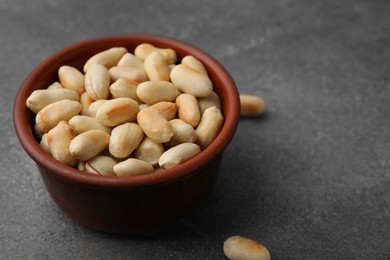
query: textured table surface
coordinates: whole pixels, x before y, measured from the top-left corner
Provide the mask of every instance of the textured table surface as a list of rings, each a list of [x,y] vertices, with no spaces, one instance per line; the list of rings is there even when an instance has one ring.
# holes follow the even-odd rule
[[[365,1],[361,0],[321,1],[286,0],[266,1],[259,0],[185,1],[120,1],[0,0],[0,151],[0,259],[223,259],[222,242],[231,235],[240,235],[260,241],[269,248],[273,259],[390,259],[390,2],[386,0]],[[267,104],[267,114],[257,119],[242,118],[234,139],[226,151],[220,175],[208,199],[190,215],[166,228],[138,236],[115,236],[97,232],[81,226],[62,214],[47,194],[33,162],[22,149],[15,134],[12,122],[13,100],[20,85],[35,66],[46,57],[71,43],[90,38],[124,33],[146,33],[174,37],[199,47],[219,60],[231,74],[241,92],[262,96]]]

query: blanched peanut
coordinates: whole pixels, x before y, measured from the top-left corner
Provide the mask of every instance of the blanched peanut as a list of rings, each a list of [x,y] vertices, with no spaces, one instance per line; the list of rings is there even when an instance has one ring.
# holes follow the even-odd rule
[[[154,52],[149,55],[146,58],[144,62],[144,68],[149,80],[154,81],[154,80],[165,81],[169,81],[170,75],[170,71],[168,62],[164,56],[158,52]]]
[[[65,100],[61,100],[50,104],[46,106],[41,110],[37,114],[35,119],[38,128],[42,130],[44,133],[47,132],[57,125],[61,121],[67,121],[74,116],[78,114],[81,110],[81,106],[79,102],[66,99]]]
[[[170,141],[165,144],[168,147],[172,147],[179,144],[187,142],[194,143],[197,139],[197,135],[195,129],[189,124],[180,119],[174,119],[169,121],[172,127],[174,135],[173,136]]]
[[[107,98],[109,94],[110,78],[107,68],[102,65],[98,64],[91,64],[85,76],[85,88],[90,98],[94,100],[105,99]]]
[[[260,97],[251,95],[246,95],[242,94],[240,95],[241,109],[241,115],[244,116],[258,116],[262,114],[265,110],[265,104],[264,100]]]
[[[170,74],[171,82],[177,86],[179,90],[185,93],[190,94],[196,97],[205,97],[211,94],[213,87],[212,83],[209,77],[198,71],[189,67],[189,66],[183,64],[179,64],[173,68]]]
[[[26,101],[26,105],[29,109],[35,113],[37,113],[42,109],[49,104],[62,100],[67,99],[75,101],[79,101],[79,95],[76,91],[69,89],[62,88],[60,89],[41,89],[33,91]]]
[[[171,49],[167,48],[166,49],[162,48],[158,48],[152,45],[147,43],[144,43],[137,46],[134,51],[134,54],[143,61],[145,60],[147,56],[153,52],[158,52],[164,56],[167,60],[169,64],[174,64],[177,60],[177,56],[175,51]]]
[[[65,88],[70,89],[75,91],[79,94],[83,93],[85,89],[84,84],[84,75],[77,69],[73,67],[64,65],[59,68],[58,73],[59,78],[60,82],[64,89]]]
[[[99,99],[101,100],[97,100],[90,104],[88,108],[87,113],[86,115],[92,117],[96,117],[96,113],[99,108],[105,103],[109,100],[107,99]]]
[[[233,260],[270,260],[271,258],[270,254],[266,247],[256,241],[239,236],[233,236],[224,241],[223,251],[226,257]]]
[[[137,96],[144,102],[150,105],[154,104],[161,101],[174,101],[180,93],[178,89],[175,85],[168,81],[145,81],[147,82],[140,83],[137,88]]]
[[[81,115],[89,115],[88,110],[90,106],[94,101],[94,100],[90,98],[87,92],[85,92],[80,95],[80,103],[82,107],[81,111],[80,112]]]
[[[201,148],[196,144],[192,143],[183,143],[169,149],[162,154],[159,160],[159,164],[162,168],[167,169],[172,168],[192,158],[201,152]]]
[[[47,134],[48,135],[46,132],[45,134],[43,134],[41,138],[40,145],[44,151],[50,155],[51,155],[51,153],[47,138]]]
[[[222,111],[221,108],[221,102],[219,97],[217,93],[213,91],[209,96],[202,98],[198,98],[198,106],[201,114],[203,114],[206,109],[213,106],[217,107],[218,109]]]
[[[163,113],[165,117],[168,121],[175,118],[176,117],[177,109],[176,103],[164,101],[162,101],[149,106],[156,109]]]
[[[176,103],[178,111],[178,118],[189,124],[193,127],[196,127],[199,123],[201,116],[198,106],[198,104],[197,99],[193,96],[185,93],[180,95],[176,98]]]
[[[87,131],[96,129],[105,131],[109,134],[110,134],[112,129],[111,128],[104,125],[98,120],[95,118],[87,116],[81,115],[76,115],[69,120],[69,124],[74,128],[77,134],[79,134]]]
[[[153,166],[149,163],[148,162],[133,158],[130,158],[126,160],[121,162],[120,162],[113,167],[114,171],[117,176],[133,176],[150,173],[154,171],[154,170]]]
[[[223,124],[223,116],[220,110],[214,106],[205,110],[205,111],[202,116],[201,120],[197,128],[196,129],[196,133],[198,137],[197,143],[199,144],[202,149],[204,149],[213,141],[214,141],[221,129]]]
[[[136,93],[136,90],[139,83],[135,81],[132,81],[124,79],[118,79],[118,80],[111,84],[110,88],[109,89],[112,96],[112,98],[127,97],[132,99],[138,102],[138,103],[142,103],[141,102]]]
[[[42,138],[42,136],[46,133],[48,132],[45,132],[39,127],[37,123],[35,123],[34,126],[34,132],[37,137]]]
[[[69,146],[71,142],[75,137],[76,133],[72,127],[65,121],[61,121],[52,129],[48,132],[47,136],[47,140],[51,154],[55,159],[69,166],[73,167],[77,161],[75,157],[70,153]]]
[[[188,66],[189,67],[202,73],[207,76],[209,76],[208,75],[207,71],[202,63],[197,59],[194,56],[188,55],[182,59],[181,63]]]
[[[136,149],[143,139],[144,134],[140,126],[136,123],[125,123],[115,127],[112,131],[110,138],[109,147],[110,154],[118,158],[123,158],[127,157]]]
[[[114,172],[113,168],[118,162],[114,159],[108,156],[104,156],[100,155],[88,160],[85,164],[85,171],[86,171],[90,173],[98,175],[111,176],[115,176],[115,172]]]
[[[138,123],[146,135],[150,138],[155,142],[160,143],[168,142],[173,135],[173,131],[171,125],[165,117],[163,113],[156,109],[148,107],[138,112],[137,119]]]
[[[98,53],[93,56],[89,59],[88,59],[83,68],[84,72],[87,72],[91,64],[95,64],[96,63],[104,66],[108,69],[117,64],[123,55],[127,52],[126,48],[122,47],[113,47],[111,48],[106,50]]]
[[[164,147],[161,143],[157,143],[148,137],[145,137],[143,141],[141,142],[137,148],[134,153],[134,157],[141,160],[145,161],[153,165],[159,164],[158,163],[158,161],[160,157],[164,152]]]
[[[131,53],[125,53],[119,61],[117,65],[118,66],[133,67],[139,70],[144,71],[144,65],[143,61]]]
[[[48,90],[57,89],[61,89],[64,87],[57,81],[51,84],[47,87]]]
[[[69,150],[72,156],[76,158],[77,160],[86,161],[94,157],[106,149],[109,143],[110,135],[104,131],[100,130],[89,130],[78,135],[71,141],[69,146]]]
[[[100,106],[96,112],[96,118],[103,124],[107,126],[114,126],[118,125],[127,121],[131,122],[136,120],[139,109],[138,107],[138,103],[132,99],[128,98],[118,98],[109,100]]]
[[[125,79],[138,82],[143,82],[148,80],[147,74],[146,74],[144,70],[141,70],[134,67],[124,66],[115,66],[109,69],[110,80],[113,82],[119,79]]]

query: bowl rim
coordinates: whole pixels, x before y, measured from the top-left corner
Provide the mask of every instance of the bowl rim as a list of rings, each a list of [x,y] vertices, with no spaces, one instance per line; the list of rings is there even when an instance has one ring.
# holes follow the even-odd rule
[[[238,124],[240,107],[238,91],[234,82],[231,76],[221,64],[214,58],[205,52],[183,41],[169,37],[147,34],[121,34],[87,39],[71,44],[51,55],[38,64],[27,77],[19,89],[16,96],[13,111],[13,117],[14,127],[18,138],[26,153],[35,161],[38,166],[45,168],[54,173],[57,177],[70,182],[89,186],[105,188],[142,188],[165,184],[176,180],[190,176],[196,169],[204,166],[227,147],[234,135]],[[142,175],[132,176],[108,176],[96,175],[80,171],[64,164],[56,160],[44,151],[34,137],[33,129],[28,122],[28,109],[26,106],[26,99],[32,91],[31,86],[37,78],[41,77],[49,65],[73,51],[82,48],[86,48],[92,44],[101,44],[104,42],[125,42],[132,41],[147,42],[161,47],[184,50],[201,60],[211,74],[217,75],[226,93],[223,108],[224,122],[219,134],[213,142],[195,157],[173,168]],[[225,117],[225,113],[230,115]]]

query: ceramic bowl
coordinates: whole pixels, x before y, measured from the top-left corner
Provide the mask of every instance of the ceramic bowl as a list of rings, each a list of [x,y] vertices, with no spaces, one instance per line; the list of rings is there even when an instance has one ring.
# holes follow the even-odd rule
[[[229,144],[235,132],[239,118],[239,96],[234,82],[228,72],[214,58],[197,48],[178,40],[154,35],[130,34],[91,39],[76,43],[59,51],[46,59],[35,68],[23,83],[16,97],[14,107],[14,124],[17,135],[22,146],[26,152],[35,162],[45,187],[53,200],[64,213],[76,221],[91,228],[110,233],[137,233],[147,231],[172,222],[184,216],[199,205],[205,198],[215,182],[218,175],[224,150]],[[38,139],[34,134],[34,115],[26,106],[26,100],[34,90],[45,88],[58,79],[58,70],[61,65],[70,65],[82,70],[83,65],[90,56],[114,46],[126,47],[129,52],[133,52],[136,46],[142,43],[149,43],[160,48],[173,48],[177,53],[179,62],[185,55],[192,55],[200,60],[205,66],[222,103],[222,112],[224,116],[224,124],[217,138],[205,149],[195,157],[174,168],[143,175],[123,177],[110,177],[90,174],[65,165],[57,161],[43,151],[39,145]]]

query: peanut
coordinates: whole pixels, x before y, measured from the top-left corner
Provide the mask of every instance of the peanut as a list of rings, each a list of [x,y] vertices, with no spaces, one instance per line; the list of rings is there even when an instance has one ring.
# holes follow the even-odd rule
[[[130,158],[126,160],[121,162],[120,162],[113,167],[114,171],[117,176],[132,176],[150,173],[154,171],[154,170],[153,166],[149,163],[148,162],[133,158]]]
[[[112,98],[127,97],[132,99],[138,102],[138,103],[142,103],[141,102],[136,93],[137,87],[139,83],[135,81],[131,81],[126,79],[121,78],[117,80],[112,84],[111,85],[109,89],[112,96]]]
[[[165,81],[169,81],[170,75],[170,71],[168,62],[164,56],[158,52],[154,52],[149,55],[146,58],[144,62],[144,68],[149,80],[154,81],[154,80]]]
[[[103,124],[107,126],[115,126],[128,121],[130,122],[136,120],[139,109],[138,107],[138,103],[132,99],[128,98],[118,98],[109,100],[101,105],[96,112],[96,118]]]
[[[89,59],[88,59],[83,68],[84,72],[87,72],[91,64],[100,64],[104,66],[108,69],[117,64],[123,55],[127,52],[126,48],[122,47],[113,47],[111,48],[106,50],[98,53],[93,56]]]
[[[81,111],[80,112],[81,115],[89,115],[89,113],[88,111],[90,106],[94,101],[94,100],[90,98],[87,92],[85,92],[80,95],[80,103],[82,107]]]
[[[142,142],[141,142],[137,148],[134,153],[134,157],[141,160],[145,161],[153,165],[157,165],[160,157],[164,152],[164,147],[161,143],[157,143],[155,142],[151,139],[147,137],[146,136]]]
[[[214,106],[205,110],[205,111],[202,116],[201,120],[197,128],[196,129],[196,133],[198,138],[197,142],[200,146],[203,150],[204,149],[213,141],[214,141],[223,125],[223,116],[219,109]]]
[[[194,56],[188,55],[182,59],[181,63],[188,66],[189,67],[202,73],[207,76],[209,76],[208,75],[207,71],[202,63],[197,59]]]
[[[168,81],[145,81],[147,82],[140,83],[137,88],[136,92],[138,97],[145,103],[151,105],[161,101],[168,101],[170,102],[175,100],[180,93],[178,89],[175,85]]]
[[[90,173],[98,175],[111,176],[115,176],[115,172],[114,172],[113,168],[118,162],[114,159],[108,156],[105,156],[99,155],[87,161],[84,166],[85,168],[84,170]]]
[[[122,79],[126,79],[131,81],[142,82],[149,80],[144,70],[141,70],[134,67],[126,66],[115,66],[109,69],[109,73],[111,81],[115,81],[122,78]]]
[[[170,147],[183,143],[188,142],[192,143],[196,142],[197,138],[198,138],[195,129],[189,124],[180,119],[173,119],[168,122],[171,124],[174,133],[170,141],[165,144],[166,146]]]
[[[96,156],[108,147],[110,136],[109,134],[102,130],[89,130],[78,135],[71,141],[69,146],[69,150],[72,156],[81,161],[86,161]]]
[[[173,131],[171,126],[165,117],[163,113],[158,110],[154,108],[149,107],[142,110],[138,112],[137,119],[138,123],[146,135],[150,138],[155,142],[160,143],[164,143],[169,141],[173,135]]]
[[[73,127],[69,125],[66,121],[61,121],[52,129],[48,132],[47,137],[47,142],[52,156],[57,160],[69,166],[73,167],[77,162],[76,158],[70,153],[69,147],[72,140],[76,137],[76,133],[73,128]]]
[[[37,113],[49,104],[62,100],[67,99],[75,101],[79,101],[79,96],[77,92],[73,90],[69,89],[62,88],[60,89],[41,89],[33,91],[26,101],[26,105],[29,109],[35,113]]]
[[[176,116],[177,111],[177,107],[176,103],[164,101],[162,101],[149,106],[156,109],[163,113],[166,119],[169,120],[174,119]]]
[[[152,45],[147,43],[144,43],[137,46],[134,51],[134,54],[143,61],[145,60],[148,55],[156,51],[163,55],[167,60],[169,64],[174,64],[177,60],[177,56],[175,51],[169,48],[163,49],[165,48],[158,48]]]
[[[75,91],[79,94],[83,93],[85,91],[84,82],[84,75],[77,69],[73,67],[64,65],[59,68],[58,73],[59,79],[62,86],[64,88],[70,89]]]
[[[189,124],[193,127],[196,127],[199,123],[201,116],[199,109],[197,99],[193,96],[185,93],[180,95],[176,98],[176,103],[178,111],[178,118]]]
[[[104,125],[98,120],[95,118],[87,116],[81,115],[75,115],[77,116],[73,116],[69,121],[69,124],[74,128],[77,134],[79,134],[87,131],[96,129],[105,131],[109,134],[110,134],[112,129],[111,128]]]
[[[125,123],[115,127],[112,131],[110,138],[109,146],[109,150],[111,154],[117,158],[123,158],[127,157],[136,149],[143,139],[144,135],[143,131],[137,123]]]
[[[160,158],[158,163],[162,168],[167,169],[172,168],[192,158],[201,152],[201,148],[196,144],[192,143],[183,143],[169,149],[162,154]]]
[[[171,82],[178,87],[180,91],[185,93],[190,94],[196,97],[205,97],[211,94],[213,87],[212,83],[209,77],[198,71],[189,67],[189,66],[183,64],[179,64],[173,68],[170,74]]]
[[[107,98],[109,94],[110,78],[107,68],[102,65],[98,64],[91,64],[85,76],[85,88],[90,98],[94,100],[105,99]]]
[[[206,109],[213,106],[217,107],[218,109],[222,111],[221,108],[221,102],[219,97],[217,93],[213,91],[209,96],[202,98],[198,98],[198,106],[201,114],[203,114]]]
[[[242,94],[238,97],[240,97],[241,109],[241,115],[244,116],[258,116],[264,113],[265,109],[265,104],[264,100],[260,97],[252,95],[246,95]]]
[[[42,130],[45,133],[52,129],[54,127],[61,121],[67,121],[74,116],[78,114],[81,110],[81,106],[79,102],[66,99],[65,100],[61,100],[50,104],[46,106],[41,110],[37,113],[35,120],[38,128]]]
[[[244,260],[270,260],[271,258],[270,254],[267,248],[261,244],[253,240],[239,236],[233,236],[228,238],[228,239],[224,241],[223,250],[226,257],[233,260],[237,259]]]

